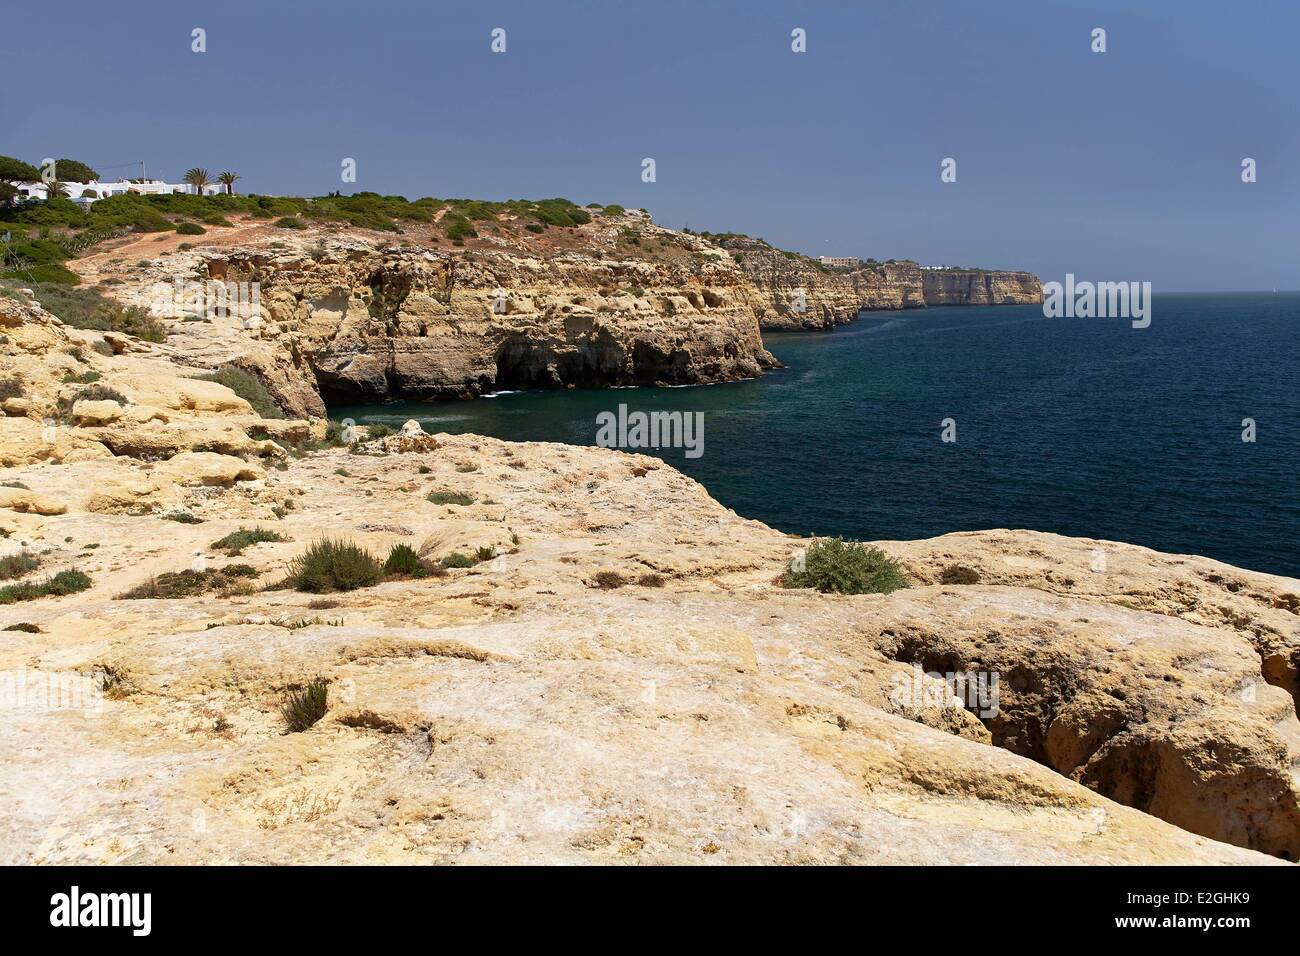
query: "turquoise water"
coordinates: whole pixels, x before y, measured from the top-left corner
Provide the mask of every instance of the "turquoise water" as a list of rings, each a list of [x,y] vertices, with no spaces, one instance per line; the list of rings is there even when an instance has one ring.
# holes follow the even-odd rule
[[[679,449],[648,450],[702,482],[714,497],[738,512],[788,531],[868,539],[925,537],[960,530],[1013,527],[1127,541],[1165,551],[1202,554],[1251,569],[1300,576],[1300,344],[1300,294],[1156,295],[1151,327],[1138,330],[1122,319],[1045,319],[1039,307],[944,308],[863,314],[855,323],[830,332],[766,335],[768,348],[787,366],[754,381],[708,387],[513,393],[476,401],[336,407],[330,415],[395,425],[416,417],[428,431],[473,432],[508,439],[596,444],[597,414],[625,403],[631,410],[703,412],[704,454],[692,460]],[[941,442],[941,421],[956,420],[956,442]],[[1242,442],[1242,419],[1256,419],[1256,442]]]

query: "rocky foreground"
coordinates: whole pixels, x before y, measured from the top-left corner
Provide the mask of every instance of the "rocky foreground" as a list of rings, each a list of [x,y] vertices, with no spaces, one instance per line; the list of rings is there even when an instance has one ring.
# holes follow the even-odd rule
[[[69,328],[21,294],[1,299],[0,552],[26,590],[1,591],[0,857],[4,863],[414,863],[418,862],[865,863],[1273,863],[1300,855],[1300,731],[1295,700],[1300,652],[1300,581],[1110,542],[1017,531],[953,534],[927,541],[878,543],[907,570],[912,586],[888,595],[830,596],[776,584],[807,543],[725,510],[697,484],[654,458],[579,447],[410,432],[329,448],[323,419],[264,419],[228,387],[194,377],[235,354],[261,357],[280,396],[292,395],[294,356],[269,329],[173,316],[165,343]],[[430,561],[473,554],[440,574],[322,595],[281,588],[291,561],[322,537],[346,538],[381,556],[402,542]],[[994,670],[1001,678],[995,714],[962,705],[935,673]],[[326,715],[303,732],[287,732],[282,702],[318,677],[329,683]],[[280,539],[215,549],[229,533],[257,527]],[[36,689],[55,685],[96,690],[61,708]],[[55,573],[77,571],[90,577],[86,590],[44,588]]]

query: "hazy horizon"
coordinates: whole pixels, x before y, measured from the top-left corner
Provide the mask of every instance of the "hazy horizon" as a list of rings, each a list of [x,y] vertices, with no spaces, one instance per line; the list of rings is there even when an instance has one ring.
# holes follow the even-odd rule
[[[105,6],[70,0],[61,9],[67,28],[9,36],[0,111],[7,132],[0,151],[35,163],[48,156],[85,160],[107,179],[136,175],[143,158],[151,175],[176,180],[191,166],[239,171],[239,192],[318,196],[331,191],[493,199],[562,197],[645,208],[664,226],[743,232],[809,255],[843,255],[1034,272],[1045,280],[1150,281],[1156,293],[1294,290],[1300,286],[1289,207],[1300,197],[1300,182],[1288,160],[1300,150],[1292,30],[1300,11],[1277,3],[1062,3],[1046,9],[1025,0],[1010,0],[990,9],[959,3],[801,6],[781,3],[614,5],[497,3],[476,8],[409,3],[272,8],[240,0],[209,10],[188,10],[150,0]],[[1258,182],[1242,183],[1240,163],[1248,156],[1258,163]],[[940,163],[957,159],[957,182],[940,182]],[[1095,27],[1106,29],[1107,52],[1090,51]],[[791,52],[794,28],[806,30],[807,53]],[[357,162],[356,182],[339,179],[345,157]],[[656,182],[640,179],[645,156],[656,160]],[[206,31],[206,53],[191,52],[195,27]],[[491,32],[506,30],[506,52],[493,54]]]

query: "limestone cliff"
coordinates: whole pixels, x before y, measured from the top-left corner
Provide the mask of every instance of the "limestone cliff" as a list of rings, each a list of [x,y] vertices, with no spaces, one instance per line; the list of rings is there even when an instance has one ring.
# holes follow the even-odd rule
[[[924,298],[927,305],[995,305],[1040,303],[1043,297],[1041,283],[1036,276],[1021,272],[988,271],[926,270],[922,273]]]
[[[181,361],[206,370],[225,363],[255,372],[282,408],[293,415],[324,415],[325,402],[469,397],[501,389],[712,383],[753,377],[777,363],[762,344],[761,332],[821,329],[851,321],[862,309],[902,309],[934,304],[991,304],[1040,300],[1038,279],[1023,273],[925,272],[911,261],[870,262],[857,269],[835,269],[748,237],[699,235],[656,226],[644,212],[593,212],[582,226],[546,231],[503,212],[480,234],[450,247],[423,227],[404,226],[396,235],[329,223],[294,232],[249,219],[215,229],[194,245],[170,236],[114,240],[71,265],[118,300],[146,308],[167,325],[169,343]],[[221,283],[257,289],[259,301],[241,312],[203,291]],[[172,288],[198,289],[201,294],[178,301]]]
[[[194,248],[140,243],[95,253],[75,264],[88,281],[111,283],[114,297],[149,309],[169,325],[169,344],[195,365],[236,364],[256,372],[286,412],[323,415],[323,399],[366,400],[468,397],[499,389],[710,383],[753,377],[776,364],[761,342],[754,286],[726,252],[698,237],[657,227],[643,214],[630,213],[604,216],[555,240],[501,224],[499,231],[460,248],[438,247],[425,236],[381,237],[356,229],[322,229],[296,234],[252,224],[221,232]],[[251,311],[237,314],[209,296],[197,304],[177,304],[169,289],[176,283],[188,288],[221,282],[258,289],[259,301]],[[132,258],[139,251],[153,254],[147,261]]]

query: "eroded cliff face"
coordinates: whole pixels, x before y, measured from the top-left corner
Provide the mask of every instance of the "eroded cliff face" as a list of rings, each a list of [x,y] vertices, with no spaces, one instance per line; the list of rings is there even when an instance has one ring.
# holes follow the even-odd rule
[[[169,343],[196,365],[235,364],[257,373],[286,412],[321,416],[325,400],[425,399],[467,397],[502,389],[701,384],[755,377],[776,364],[761,342],[754,286],[726,252],[694,236],[657,228],[646,217],[626,214],[637,225],[635,246],[626,239],[630,227],[598,222],[566,237],[567,243],[543,246],[531,236],[492,237],[466,249],[433,248],[415,238],[380,238],[357,231],[321,230],[302,235],[234,235],[232,240],[168,252],[141,263],[118,251],[78,263],[91,279],[113,281],[113,295],[173,322]],[[177,281],[188,288],[216,282],[258,289],[259,303],[239,314],[210,297],[178,306],[169,289]]]
[[[170,326],[168,343],[196,369],[235,364],[257,374],[286,413],[323,416],[327,402],[470,397],[502,389],[704,384],[755,377],[777,363],[762,344],[761,332],[823,329],[851,321],[864,309],[903,309],[935,304],[991,304],[1040,301],[1039,280],[1024,273],[925,273],[912,261],[864,264],[860,269],[838,271],[748,237],[710,237],[661,228],[640,212],[596,213],[583,226],[535,233],[505,214],[465,244],[449,246],[414,226],[397,236],[348,227],[315,225],[301,233],[247,221],[216,230],[193,246],[164,237],[112,245],[75,262],[77,271],[121,301],[145,307]],[[258,289],[258,302],[239,312],[203,290],[218,283]],[[178,301],[172,287],[200,291]]]
[[[302,354],[326,398],[377,400],[399,397],[424,399],[471,396],[499,389],[710,383],[756,376],[775,363],[763,347],[755,318],[732,288],[734,276],[724,263],[695,262],[691,268],[629,260],[604,261],[576,252],[545,259],[502,252],[439,254],[416,250],[356,248],[318,258],[261,259],[239,252],[205,259],[201,265],[212,277],[259,283],[267,316],[262,337],[285,337],[287,346]]]
[[[989,271],[923,270],[922,274],[924,299],[927,305],[1008,305],[1041,303],[1043,298],[1041,282],[1036,276],[1021,272]]]

